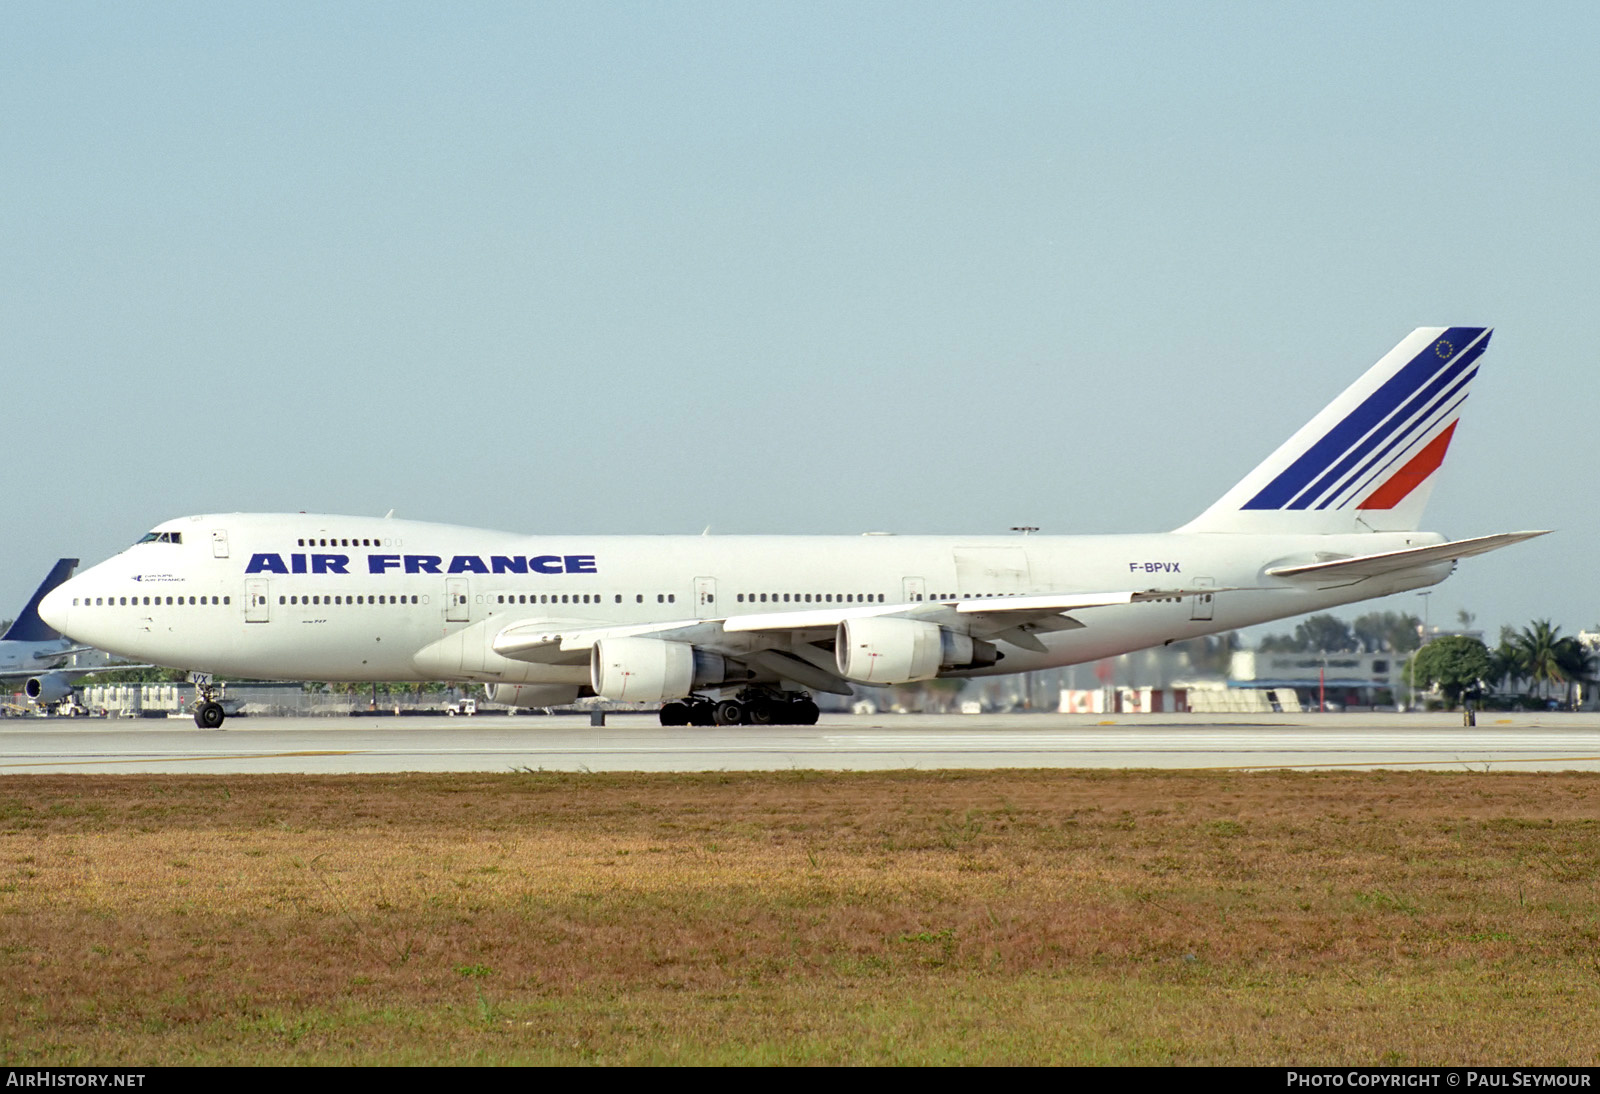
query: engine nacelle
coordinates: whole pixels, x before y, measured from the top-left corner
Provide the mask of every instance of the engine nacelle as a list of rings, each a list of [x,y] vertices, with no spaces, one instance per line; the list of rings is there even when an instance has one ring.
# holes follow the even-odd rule
[[[982,667],[995,664],[1000,656],[992,643],[943,628],[934,623],[893,617],[869,617],[842,621],[838,627],[835,646],[836,663],[841,676],[858,682],[879,685],[892,685],[936,678],[941,669]]]
[[[719,684],[728,678],[729,668],[724,657],[681,643],[641,637],[599,639],[594,645],[591,656],[591,685],[596,695],[618,701],[656,702],[685,698],[697,687]]]
[[[581,685],[555,684],[485,684],[485,695],[488,702],[515,707],[542,707],[563,706],[575,702],[583,689]]]
[[[41,705],[48,705],[56,703],[67,697],[71,692],[70,682],[63,673],[49,673],[44,675],[27,679],[24,685],[24,693],[28,699]]]

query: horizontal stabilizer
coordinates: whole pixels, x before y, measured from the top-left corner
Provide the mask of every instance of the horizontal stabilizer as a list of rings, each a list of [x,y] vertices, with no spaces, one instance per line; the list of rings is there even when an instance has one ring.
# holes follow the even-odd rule
[[[1265,573],[1271,577],[1319,579],[1336,578],[1351,580],[1372,577],[1481,554],[1546,534],[1549,531],[1525,531],[1485,536],[1433,546],[1416,548],[1302,564],[1269,568]]]

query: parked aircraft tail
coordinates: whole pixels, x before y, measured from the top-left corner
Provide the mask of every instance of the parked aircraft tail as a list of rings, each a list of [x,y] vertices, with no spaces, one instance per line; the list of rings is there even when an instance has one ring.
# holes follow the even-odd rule
[[[58,561],[5,633],[0,636],[0,641],[9,640],[40,642],[58,639],[61,635],[43,620],[38,613],[38,605],[45,595],[70,578],[80,560],[63,558]]]
[[[1464,401],[1493,330],[1485,327],[1433,327],[1416,329],[1205,512],[1177,531],[1216,533],[1336,533],[1417,530],[1438,469],[1446,454]]]

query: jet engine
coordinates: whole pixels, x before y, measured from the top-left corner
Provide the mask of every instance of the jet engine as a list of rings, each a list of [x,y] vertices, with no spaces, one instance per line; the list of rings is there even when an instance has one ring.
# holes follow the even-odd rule
[[[842,621],[837,629],[835,649],[837,666],[841,675],[857,682],[879,685],[892,685],[935,678],[942,669],[983,667],[995,664],[1000,656],[992,643],[943,628],[931,622],[889,617],[869,617]]]
[[[553,684],[493,684],[485,686],[485,694],[488,702],[516,707],[546,707],[570,704],[576,700],[583,689],[581,685]]]
[[[49,705],[59,702],[70,694],[71,688],[68,678],[63,673],[50,673],[27,679],[24,685],[24,693],[28,699],[41,705]]]
[[[641,637],[604,638],[595,643],[591,656],[591,684],[596,694],[609,700],[655,702],[687,697],[695,688],[723,683],[729,675],[729,664],[722,656],[681,643]]]

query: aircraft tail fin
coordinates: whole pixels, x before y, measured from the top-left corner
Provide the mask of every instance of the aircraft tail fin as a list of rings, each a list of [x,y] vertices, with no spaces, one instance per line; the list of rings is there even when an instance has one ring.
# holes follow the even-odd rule
[[[1416,530],[1453,433],[1492,329],[1471,327],[1417,328],[1213,505],[1178,532],[1333,533]]]
[[[61,637],[59,633],[48,625],[38,614],[38,605],[46,595],[69,578],[79,563],[78,559],[62,559],[58,561],[5,633],[0,636],[0,640],[11,640],[37,642],[50,641]]]

